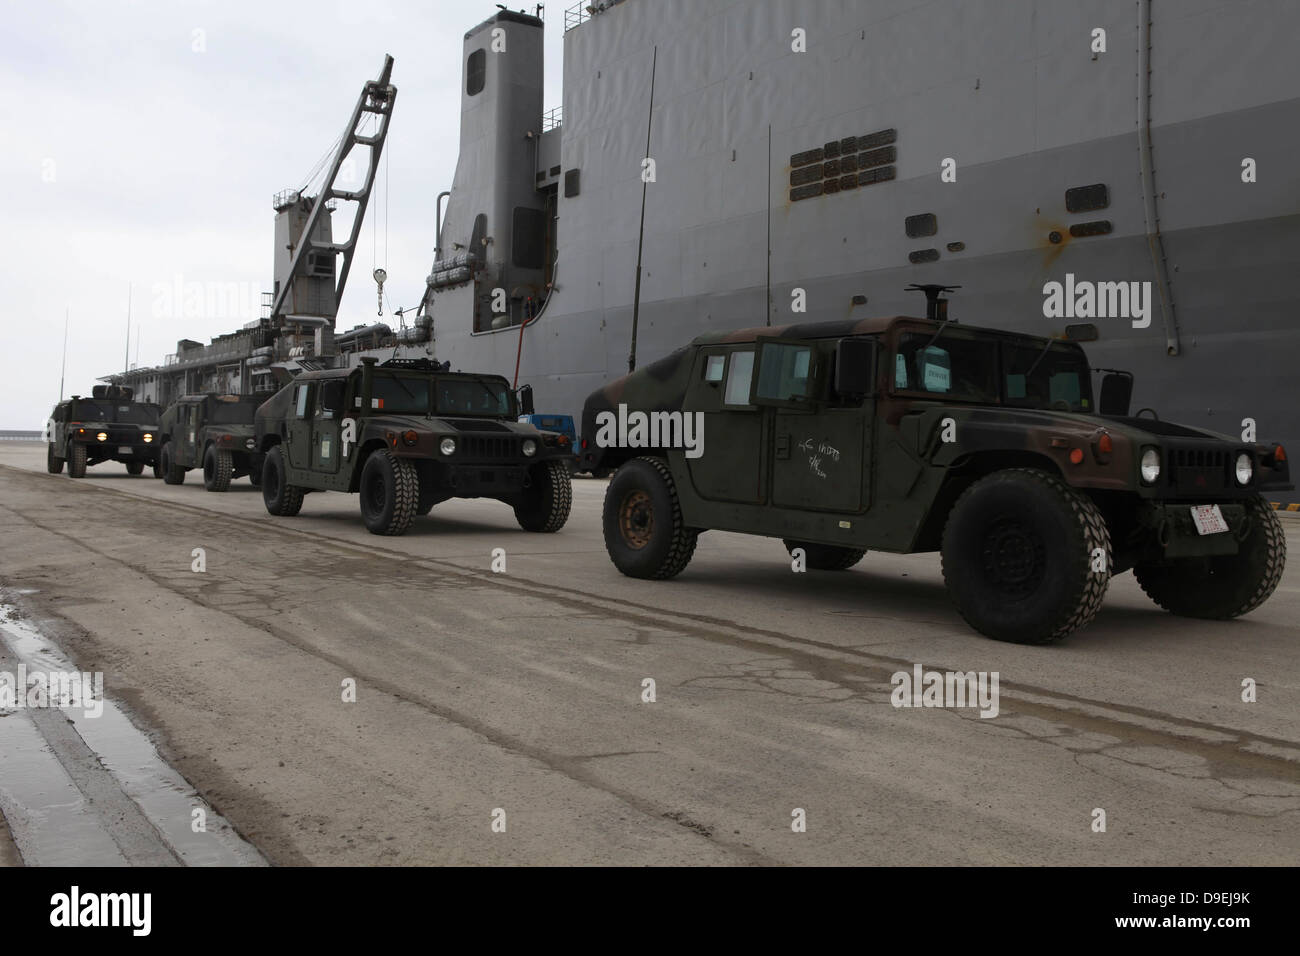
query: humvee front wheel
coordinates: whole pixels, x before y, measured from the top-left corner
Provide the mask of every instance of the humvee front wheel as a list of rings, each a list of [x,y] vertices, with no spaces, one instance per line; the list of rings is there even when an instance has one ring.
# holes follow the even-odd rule
[[[185,478],[185,469],[175,463],[171,445],[164,444],[159,454],[159,464],[164,482],[171,485],[179,485],[183,483]]]
[[[548,533],[556,532],[564,526],[569,516],[572,502],[572,491],[569,468],[565,462],[552,460],[533,468],[532,482],[523,492],[514,507],[515,515],[520,526],[526,531]]]
[[[1056,641],[1091,622],[1100,607],[1108,585],[1112,563],[1110,536],[1102,515],[1092,501],[1049,473],[1027,468],[1012,468],[990,474],[968,487],[954,505],[945,526],[942,544],[942,570],[947,588],[962,617],[978,632],[995,639],[1030,644],[1044,644]]]
[[[228,490],[231,481],[233,469],[233,462],[231,454],[228,450],[222,450],[209,445],[205,452],[203,460],[203,473],[205,489],[210,492],[224,492]]]
[[[136,476],[140,475],[144,472],[145,462],[133,461],[124,464],[129,475]]]
[[[667,464],[659,458],[641,456],[619,467],[606,492],[603,509],[603,530],[607,551],[618,570],[628,576],[650,579],[668,579],[679,573],[688,565],[696,546],[699,531],[684,526],[676,488]]]
[[[417,469],[411,461],[393,456],[388,448],[375,450],[367,459],[363,467],[360,482],[360,507],[366,528],[373,534],[396,536],[404,534],[414,519],[418,507],[420,483]]]
[[[1161,563],[1137,564],[1134,574],[1145,593],[1159,606],[1176,615],[1209,619],[1230,619],[1250,612],[1266,601],[1280,582],[1286,562],[1286,538],[1281,523],[1267,502],[1257,496],[1247,503],[1247,520],[1250,526],[1235,555],[1227,555],[1178,559]]]
[[[55,446],[52,442],[48,443],[47,454],[47,472],[51,474],[59,474],[63,471],[65,460],[55,454]]]
[[[69,446],[68,465],[68,473],[71,478],[84,478],[87,467],[87,450],[86,445],[74,442]]]
[[[282,449],[277,444],[267,453],[264,463],[261,486],[265,507],[271,515],[288,517],[297,515],[301,508],[305,489],[288,484]]]
[[[866,555],[866,550],[797,541],[788,539],[782,539],[787,551],[792,553],[796,547],[804,550],[806,566],[811,569],[835,571],[846,570],[857,564]]]

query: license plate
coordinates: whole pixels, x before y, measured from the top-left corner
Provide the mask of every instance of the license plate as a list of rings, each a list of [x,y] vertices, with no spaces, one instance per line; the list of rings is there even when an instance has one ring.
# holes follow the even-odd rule
[[[1229,528],[1221,513],[1219,505],[1191,506],[1191,515],[1199,535],[1206,535],[1227,532]]]
[[[128,455],[133,453],[133,450],[131,446],[119,446],[119,454]]]

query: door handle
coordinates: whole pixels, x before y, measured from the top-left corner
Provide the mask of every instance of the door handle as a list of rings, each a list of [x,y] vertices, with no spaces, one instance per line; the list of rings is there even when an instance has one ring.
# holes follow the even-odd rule
[[[790,449],[791,445],[790,434],[783,434],[776,437],[775,450],[775,458],[778,460],[788,460],[791,455]]]

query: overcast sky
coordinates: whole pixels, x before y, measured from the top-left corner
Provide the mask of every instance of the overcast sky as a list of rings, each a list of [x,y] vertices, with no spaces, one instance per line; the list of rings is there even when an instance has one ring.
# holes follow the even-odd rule
[[[0,242],[4,271],[0,324],[6,362],[0,382],[0,428],[41,428],[58,396],[65,308],[71,312],[65,394],[88,393],[98,377],[123,368],[130,286],[132,307],[131,363],[158,365],[183,337],[205,342],[256,317],[252,297],[271,286],[274,193],[301,183],[343,130],[364,81],[378,75],[385,52],[395,56],[393,82],[399,91],[385,151],[338,321],[340,330],[376,320],[372,227],[379,225],[377,258],[390,274],[386,290],[393,306],[416,306],[433,256],[435,195],[450,186],[457,156],[462,38],[467,30],[496,12],[496,3],[473,0],[262,0],[107,0],[73,3],[0,1],[0,120],[4,126],[0,170],[7,185]],[[236,284],[248,293],[246,311],[193,315],[172,309],[163,290],[191,283]],[[561,102],[563,1],[547,5],[546,109]],[[388,194],[387,256],[384,251],[385,190]]]

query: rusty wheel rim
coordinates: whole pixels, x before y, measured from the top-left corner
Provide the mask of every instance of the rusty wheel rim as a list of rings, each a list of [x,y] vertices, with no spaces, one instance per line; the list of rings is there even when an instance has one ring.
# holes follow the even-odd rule
[[[654,529],[654,519],[652,503],[649,494],[644,491],[638,490],[629,493],[624,497],[620,507],[619,518],[620,533],[625,543],[634,550],[642,549],[650,543]]]

